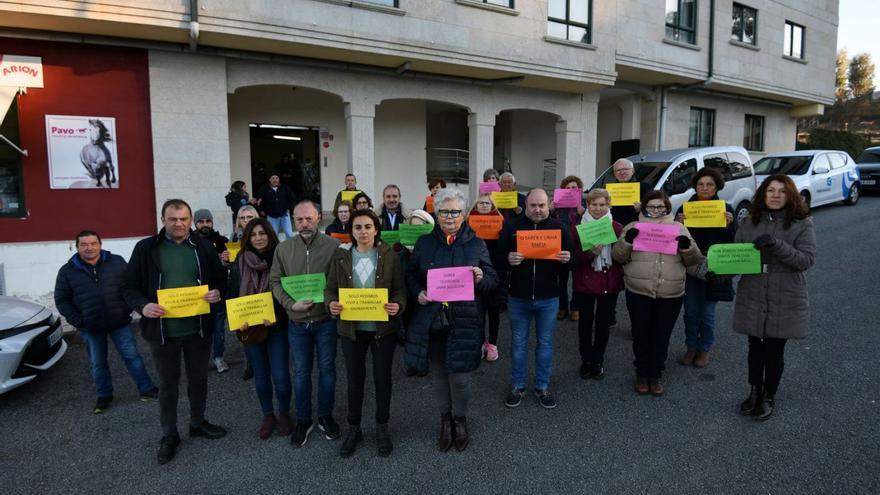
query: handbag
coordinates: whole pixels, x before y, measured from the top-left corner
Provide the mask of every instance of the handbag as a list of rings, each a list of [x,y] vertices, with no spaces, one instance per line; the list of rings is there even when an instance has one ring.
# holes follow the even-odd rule
[[[264,343],[267,339],[269,330],[263,325],[255,325],[250,327],[246,330],[239,330],[235,333],[240,342],[244,345],[255,345]]]
[[[430,333],[448,333],[452,327],[452,319],[448,303],[442,303],[440,309],[435,316],[431,324]]]

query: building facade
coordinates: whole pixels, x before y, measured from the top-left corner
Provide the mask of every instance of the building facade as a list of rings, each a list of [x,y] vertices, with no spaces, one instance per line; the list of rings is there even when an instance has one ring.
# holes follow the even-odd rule
[[[754,155],[795,148],[795,118],[819,113],[832,102],[838,7],[836,1],[785,1],[611,0],[293,0],[279,1],[109,0],[89,2],[0,2],[0,73],[24,59],[41,62],[41,86],[0,79],[3,134],[27,155],[0,141],[0,261],[6,294],[41,295],[51,290],[56,270],[75,250],[71,239],[81,228],[97,229],[105,238],[105,247],[127,257],[137,238],[156,232],[160,203],[175,196],[213,211],[218,230],[229,232],[232,220],[223,198],[233,180],[244,180],[253,193],[274,170],[293,185],[298,196],[312,198],[328,211],[348,171],[378,204],[384,184],[399,185],[407,209],[423,204],[428,177],[441,176],[473,197],[485,168],[513,171],[521,188],[550,187],[571,173],[589,182],[616,158],[642,151],[697,145],[745,144]],[[59,170],[99,170],[85,162],[91,144],[91,155],[111,157],[119,178],[108,187],[70,179]],[[112,123],[113,139],[101,145],[88,141],[89,122]],[[79,117],[79,139],[60,135],[65,117]]]

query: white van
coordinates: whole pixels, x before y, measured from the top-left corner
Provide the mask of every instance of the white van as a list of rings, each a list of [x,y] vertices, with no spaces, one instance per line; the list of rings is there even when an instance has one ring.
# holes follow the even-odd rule
[[[748,153],[742,146],[716,146],[701,148],[691,148],[650,152],[628,157],[634,164],[634,180],[646,183],[656,190],[662,190],[670,197],[673,213],[696,192],[691,186],[691,180],[698,170],[706,166],[717,169],[725,179],[725,186],[718,194],[720,199],[724,200],[734,209],[737,222],[746,217],[748,213],[747,209],[754,195],[756,188],[755,176]],[[612,169],[608,167],[589,188],[604,187],[606,182],[615,182]]]

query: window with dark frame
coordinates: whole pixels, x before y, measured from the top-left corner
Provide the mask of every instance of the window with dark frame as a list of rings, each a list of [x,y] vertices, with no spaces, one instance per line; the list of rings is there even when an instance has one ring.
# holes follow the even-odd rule
[[[0,217],[24,217],[26,212],[23,194],[23,181],[21,157],[20,153],[4,141],[0,140]],[[12,101],[9,109],[0,125],[0,133],[16,145],[20,145],[18,110],[18,97],[16,96]]]
[[[666,0],[666,15],[665,19],[666,29],[666,37],[671,40],[694,44],[696,43],[696,24],[697,0]]]
[[[715,110],[696,107],[691,107],[690,110],[688,147],[703,147],[712,146],[714,142],[714,132]]]
[[[743,146],[746,150],[753,151],[763,151],[764,147],[764,138],[765,118],[761,116],[745,114],[744,137],[744,142]]]
[[[368,3],[397,8],[398,6],[399,0],[359,0]]]
[[[740,4],[733,3],[732,28],[731,38],[736,41],[756,45],[757,10]]]
[[[482,3],[490,4],[510,8],[514,8],[514,0],[482,0]]]
[[[789,21],[785,21],[784,36],[784,55],[795,58],[804,59],[804,36],[805,28],[802,26]]]
[[[548,36],[587,44],[591,43],[591,22],[592,0],[550,0],[548,6]]]

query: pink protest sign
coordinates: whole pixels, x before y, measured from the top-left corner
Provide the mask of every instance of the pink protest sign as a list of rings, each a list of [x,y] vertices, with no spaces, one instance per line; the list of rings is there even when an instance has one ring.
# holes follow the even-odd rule
[[[500,183],[491,181],[487,182],[481,182],[479,185],[479,194],[486,194],[494,192],[500,192],[501,190]]]
[[[582,190],[578,189],[570,189],[555,189],[553,203],[556,208],[576,208],[581,205]]]
[[[427,294],[430,299],[437,302],[468,301],[474,301],[474,275],[471,267],[449,267],[451,268],[429,269],[427,275]]]
[[[677,255],[678,245],[676,238],[681,234],[679,226],[675,225],[644,223],[638,223],[634,226],[640,231],[633,243],[633,251],[652,252],[673,255]]]

